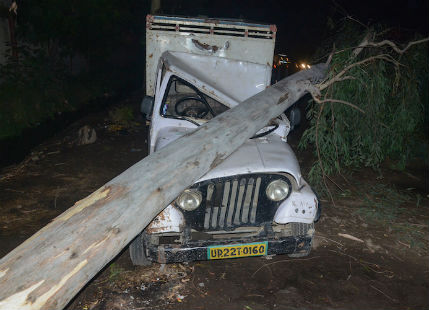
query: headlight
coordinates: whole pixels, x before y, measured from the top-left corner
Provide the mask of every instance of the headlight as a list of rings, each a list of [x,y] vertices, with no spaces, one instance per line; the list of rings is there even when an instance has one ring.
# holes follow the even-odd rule
[[[266,189],[266,194],[269,199],[273,201],[280,201],[284,199],[288,196],[290,190],[290,186],[286,181],[279,179],[278,179],[269,183],[269,184]]]
[[[201,204],[202,198],[202,193],[195,189],[187,189],[177,198],[176,202],[179,206],[181,208],[186,211],[191,211],[196,209]]]

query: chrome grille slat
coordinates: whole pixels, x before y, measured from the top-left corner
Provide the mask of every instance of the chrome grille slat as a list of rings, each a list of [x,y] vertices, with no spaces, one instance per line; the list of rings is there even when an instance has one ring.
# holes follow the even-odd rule
[[[240,223],[240,218],[241,208],[243,200],[244,192],[245,192],[246,178],[245,180],[244,178],[240,180],[240,184],[239,189],[237,200],[237,204],[234,217],[234,223],[235,225],[239,225]]]
[[[227,226],[230,227],[232,226],[232,220],[235,208],[236,192],[237,194],[238,181],[234,179],[231,191],[231,195],[228,208],[227,222]]]
[[[212,215],[211,220],[211,226],[212,228],[216,228],[217,224],[218,210],[219,208],[214,206]]]
[[[207,188],[207,200],[205,214],[204,223],[204,227],[205,229],[209,229],[210,225],[210,219],[212,208],[212,197],[214,189],[214,185],[213,184],[209,184]]]
[[[220,227],[224,227],[225,221],[225,217],[227,209],[229,195],[230,189],[230,183],[229,181],[225,183],[225,184],[223,192],[223,197],[221,206],[221,210],[219,220],[219,225]]]
[[[249,214],[249,210],[252,197],[251,198],[252,195],[254,180],[253,178],[249,178],[247,185],[246,194],[244,200],[243,206],[242,217],[241,219],[243,223],[247,223],[248,222]]]
[[[252,207],[250,217],[250,221],[251,223],[255,223],[256,219],[256,214],[258,203],[259,190],[260,188],[261,183],[261,179],[259,176],[256,181],[254,194],[252,202]]]

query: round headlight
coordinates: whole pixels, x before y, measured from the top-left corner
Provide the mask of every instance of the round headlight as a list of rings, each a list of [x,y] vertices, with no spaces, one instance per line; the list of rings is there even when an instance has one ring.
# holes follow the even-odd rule
[[[202,194],[198,190],[192,189],[187,189],[177,198],[176,202],[179,206],[181,208],[186,211],[191,211],[196,209],[201,204],[202,198]]]
[[[273,201],[280,201],[284,199],[288,196],[290,188],[289,184],[285,181],[280,179],[278,179],[269,183],[269,184],[266,189],[266,194],[269,199]]]

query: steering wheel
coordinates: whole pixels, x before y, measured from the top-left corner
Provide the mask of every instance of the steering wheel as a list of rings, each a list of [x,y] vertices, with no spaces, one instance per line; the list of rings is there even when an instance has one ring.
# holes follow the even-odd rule
[[[211,108],[207,102],[203,99],[199,97],[192,96],[188,96],[182,98],[177,101],[174,108],[177,115],[184,116],[186,116],[196,118],[204,118],[209,112],[213,114],[214,117],[214,114]],[[193,100],[202,103],[202,105],[191,105],[182,109],[179,109],[180,106],[184,104],[184,102],[189,100]]]

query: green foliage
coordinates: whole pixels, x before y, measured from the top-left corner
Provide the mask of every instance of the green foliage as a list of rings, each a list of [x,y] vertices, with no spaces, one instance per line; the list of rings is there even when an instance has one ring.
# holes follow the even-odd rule
[[[109,279],[110,281],[114,281],[118,279],[124,271],[124,268],[123,268],[119,266],[115,263],[112,263],[109,267]]]
[[[5,19],[8,18],[9,14],[9,8],[5,5],[0,3],[0,19],[5,18]]]
[[[59,45],[63,54],[81,53],[96,62],[103,61],[96,57],[107,57],[117,50],[124,41],[131,36],[140,36],[145,28],[145,15],[147,11],[144,4],[140,1],[98,0],[76,0],[72,1],[56,0],[42,0],[35,2],[29,2],[20,6],[20,35],[28,41],[46,46]]]
[[[350,69],[345,75],[351,78],[333,84],[322,92],[322,99],[330,98],[342,100],[353,104],[364,111],[364,113],[343,103],[329,102],[320,104],[312,102],[307,115],[310,120],[310,127],[305,131],[299,147],[312,145],[319,159],[313,165],[310,172],[310,179],[314,182],[320,181],[323,174],[329,175],[340,172],[343,167],[358,168],[364,166],[376,168],[386,159],[394,161],[397,167],[402,169],[422,143],[427,145],[428,103],[429,68],[427,43],[413,46],[403,55],[398,54],[387,45],[379,48],[364,48],[357,58],[352,58],[352,51],[362,40],[365,33],[357,25],[345,25],[339,33],[335,45],[338,51],[333,57],[328,78],[333,77],[353,63],[376,57]],[[386,37],[377,36],[375,41],[380,41]]]
[[[20,135],[25,128],[33,127],[63,112],[79,109],[82,105],[91,103],[92,99],[102,96],[106,93],[110,95],[141,87],[143,78],[144,54],[141,42],[145,28],[145,17],[149,3],[133,0],[124,2],[117,0],[41,0],[23,2],[19,7],[16,29],[16,33],[19,46],[17,59],[10,56],[6,64],[0,66],[0,139]],[[75,65],[73,59],[80,59]],[[7,55],[12,54],[7,50]]]
[[[53,61],[43,49],[36,49],[22,46],[19,53],[19,59],[15,60],[11,57],[7,63],[0,67],[0,139],[17,136],[26,128],[37,126],[41,122],[54,117],[63,112],[75,110],[81,105],[102,94],[101,88],[91,81],[71,77],[62,63]]]
[[[133,110],[131,106],[121,106],[115,108],[110,111],[109,112],[109,117],[113,124],[119,125],[124,127],[128,127],[131,126],[134,121],[134,117]]]

